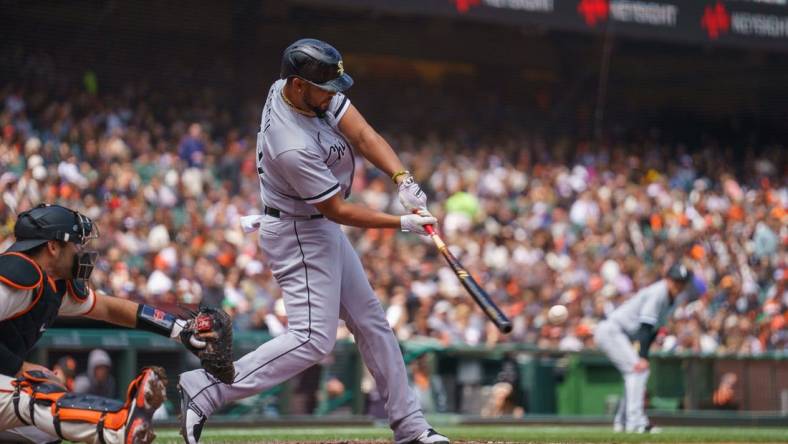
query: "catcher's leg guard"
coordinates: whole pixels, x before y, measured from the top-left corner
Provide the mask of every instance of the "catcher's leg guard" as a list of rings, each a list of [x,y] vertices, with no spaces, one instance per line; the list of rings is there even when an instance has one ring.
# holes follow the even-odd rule
[[[165,370],[161,367],[148,367],[128,386],[127,403],[129,410],[128,418],[126,424],[124,444],[148,444],[156,438],[152,430],[151,420],[154,412],[159,408],[166,398],[166,389],[167,379]]]
[[[145,368],[129,386],[125,402],[84,394],[66,393],[65,388],[48,380],[40,381],[40,375],[33,374],[17,381],[14,407],[22,423],[34,425],[43,431],[69,441],[103,444],[148,444],[155,438],[151,426],[151,418],[155,410],[159,408],[165,399],[166,373],[161,367]]]

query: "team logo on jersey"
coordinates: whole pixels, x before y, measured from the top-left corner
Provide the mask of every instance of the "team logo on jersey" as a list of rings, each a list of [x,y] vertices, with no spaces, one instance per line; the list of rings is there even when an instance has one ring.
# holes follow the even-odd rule
[[[347,149],[347,145],[339,141],[329,147],[329,152],[328,156],[326,160],[326,166],[331,167],[341,160],[345,156]]]
[[[341,60],[340,60],[337,65],[337,71],[339,76],[342,76],[344,73],[343,61]]]
[[[317,140],[328,152],[328,154],[324,161],[329,168],[341,161],[348,151],[348,145],[343,140],[336,138],[331,138],[325,141],[321,140],[321,133],[318,131]]]

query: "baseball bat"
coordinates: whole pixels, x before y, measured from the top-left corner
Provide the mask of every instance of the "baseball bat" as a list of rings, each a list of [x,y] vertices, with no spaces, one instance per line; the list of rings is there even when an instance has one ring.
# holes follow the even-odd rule
[[[492,301],[487,293],[473,278],[463,267],[462,265],[449,250],[444,242],[434,229],[433,225],[424,225],[425,230],[429,235],[440,252],[451,267],[462,284],[477,304],[500,331],[506,334],[512,332],[512,325],[510,321],[497,305]]]

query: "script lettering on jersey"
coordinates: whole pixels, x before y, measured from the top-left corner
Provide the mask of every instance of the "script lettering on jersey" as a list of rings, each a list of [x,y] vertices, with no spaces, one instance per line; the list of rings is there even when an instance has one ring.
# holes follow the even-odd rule
[[[343,141],[339,139],[334,139],[328,148],[328,155],[325,160],[326,165],[330,167],[334,165],[341,160],[346,154],[348,150],[348,145]],[[320,133],[318,133],[318,139],[320,142]]]
[[[263,122],[261,130],[264,134],[271,125],[272,103],[272,97],[274,96],[273,87],[268,95],[266,102],[264,106],[263,118]]]
[[[327,145],[328,155],[325,160],[326,164],[330,169],[333,166],[343,158],[347,152],[348,146],[342,138],[331,138],[328,140],[322,140],[321,133],[317,132],[317,141],[321,146],[326,147]]]
[[[257,158],[257,170],[262,186],[263,182],[263,176],[264,172],[262,167],[263,151],[263,144],[262,139],[264,134],[271,125],[272,103],[272,98],[274,94],[273,86],[270,91],[265,104],[262,118],[261,129],[257,136],[256,150]]]

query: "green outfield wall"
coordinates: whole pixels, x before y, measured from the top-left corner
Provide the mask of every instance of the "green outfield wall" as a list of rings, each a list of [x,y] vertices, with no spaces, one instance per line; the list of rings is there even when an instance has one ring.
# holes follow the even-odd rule
[[[480,416],[497,383],[512,384],[510,401],[524,410],[526,416],[554,415],[572,417],[611,415],[623,389],[621,377],[605,356],[595,352],[567,353],[539,349],[525,344],[503,344],[492,348],[463,346],[445,347],[434,340],[402,342],[403,355],[411,373],[420,372],[420,396],[430,413],[457,413],[470,416]],[[654,353],[651,359],[651,373],[648,392],[648,409],[668,415],[718,410],[710,401],[722,375],[732,372],[738,376],[733,403],[727,409],[742,412],[767,413],[788,419],[788,353],[770,353],[753,357],[682,355]],[[223,413],[233,416],[338,415],[375,414],[375,397],[356,347],[349,341],[339,341],[334,352],[322,363],[291,381],[257,396],[227,408]],[[149,333],[122,329],[51,329],[46,333],[32,353],[30,360],[52,366],[62,355],[73,355],[84,368],[88,352],[99,347],[110,353],[119,387],[124,387],[141,367],[148,365],[163,365],[168,371],[173,382],[177,373],[197,367],[198,361],[175,342]],[[261,332],[239,332],[234,334],[234,352],[239,356],[253,350],[271,337]],[[170,384],[170,399],[175,399],[174,384]]]

